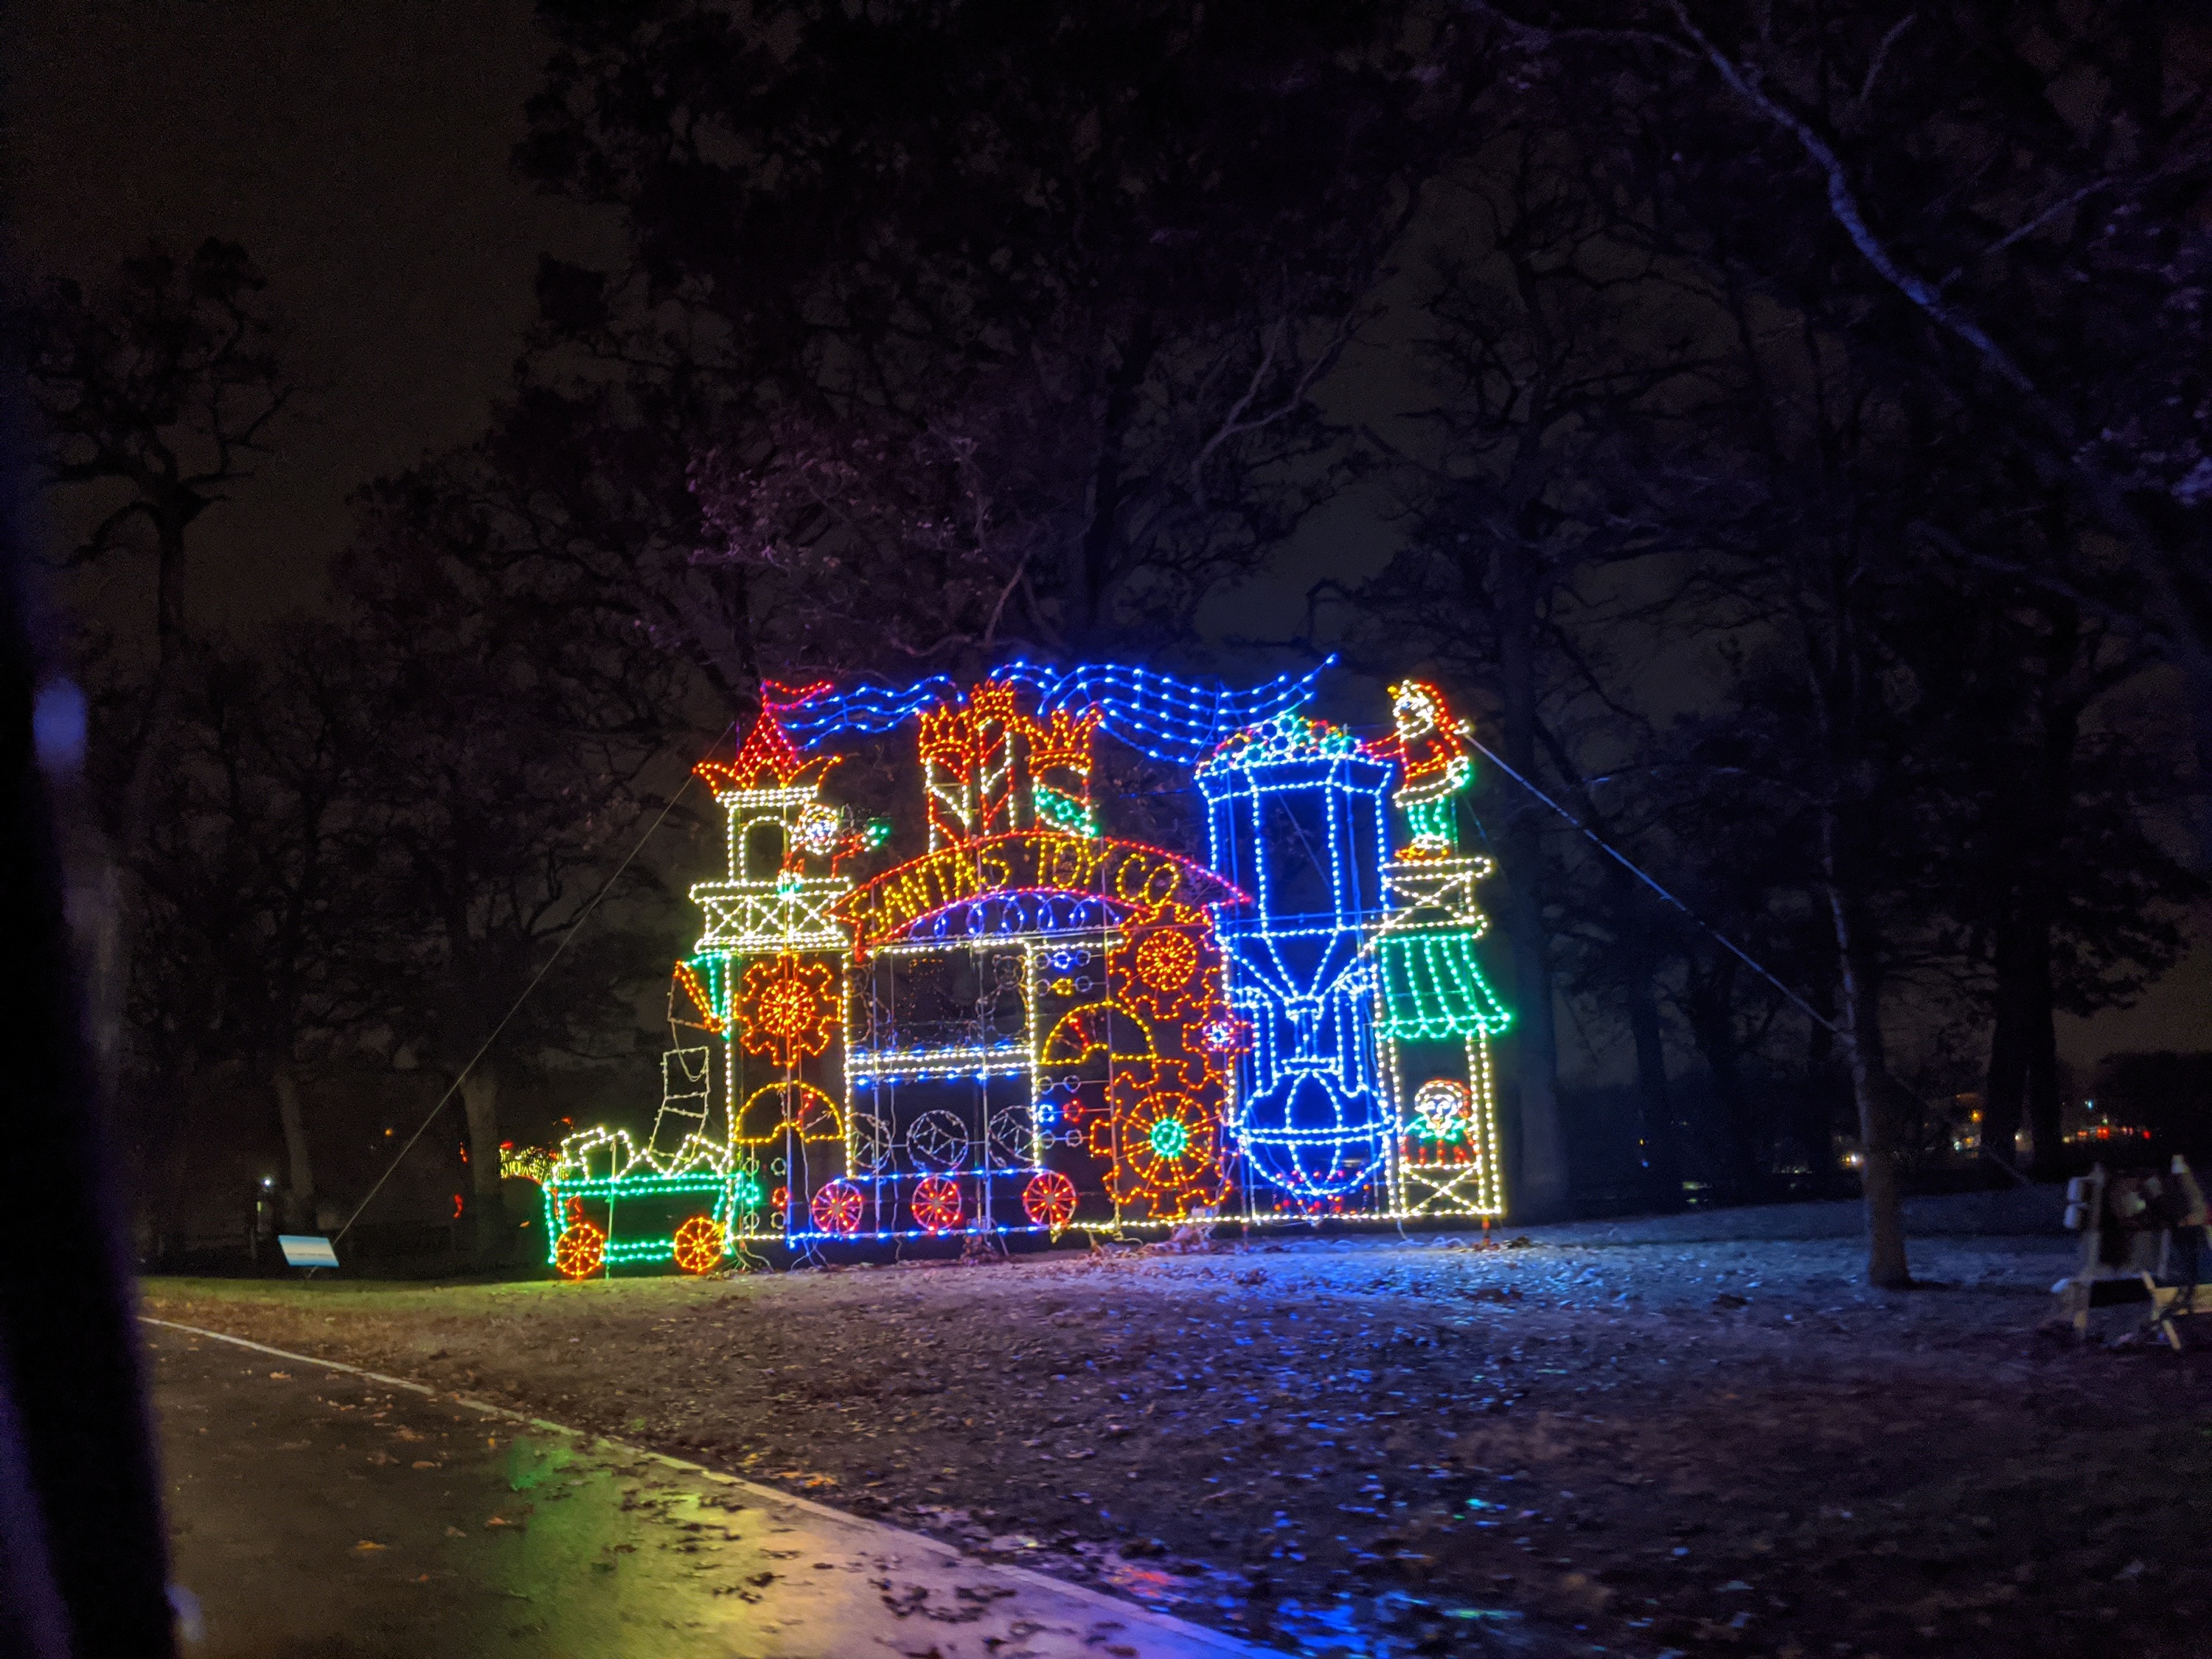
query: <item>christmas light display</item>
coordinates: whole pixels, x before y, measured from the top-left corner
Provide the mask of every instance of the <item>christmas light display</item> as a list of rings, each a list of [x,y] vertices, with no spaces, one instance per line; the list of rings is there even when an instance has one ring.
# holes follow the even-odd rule
[[[1409,681],[1392,687],[1394,735],[1378,748],[1378,752],[1400,763],[1402,775],[1392,801],[1406,815],[1409,840],[1401,857],[1411,859],[1449,857],[1457,850],[1455,799],[1470,787],[1474,775],[1472,751],[1466,724],[1452,718],[1438,690],[1426,682]]]
[[[650,1267],[708,1273],[742,1243],[851,1249],[973,1233],[1162,1227],[1196,1215],[1273,1218],[1498,1214],[1504,1206],[1489,1043],[1510,1022],[1475,962],[1485,924],[1473,895],[1489,863],[1459,852],[1456,803],[1474,779],[1466,729],[1431,684],[1392,687],[1394,736],[1377,744],[1301,713],[1321,670],[1240,691],[1113,664],[1064,670],[1018,662],[965,690],[940,676],[903,687],[766,686],[763,710],[732,760],[699,767],[724,814],[726,872],[693,888],[705,931],[672,975],[660,1111],[642,1148],[622,1130],[583,1131],[549,1157],[512,1161],[543,1188],[553,1266],[568,1278]],[[834,733],[867,738],[910,727],[921,776],[920,849],[860,881],[847,872],[889,837],[820,795],[840,757],[811,752]],[[1111,834],[1111,802],[1097,799],[1095,745],[1103,735],[1191,771],[1205,804],[1207,862]],[[1394,853],[1389,822],[1395,807],[1406,835]]]
[[[1381,872],[1390,904],[1373,943],[1382,1069],[1399,1133],[1389,1196],[1394,1210],[1415,1215],[1503,1212],[1504,1193],[1492,1084],[1490,1039],[1506,1030],[1511,1018],[1480,971],[1474,946],[1488,927],[1474,896],[1474,884],[1491,872],[1490,860],[1459,854],[1455,805],[1474,778],[1466,725],[1452,715],[1440,691],[1425,682],[1392,686],[1395,735],[1383,749],[1401,762],[1404,781],[1392,799],[1407,818],[1407,846]]]

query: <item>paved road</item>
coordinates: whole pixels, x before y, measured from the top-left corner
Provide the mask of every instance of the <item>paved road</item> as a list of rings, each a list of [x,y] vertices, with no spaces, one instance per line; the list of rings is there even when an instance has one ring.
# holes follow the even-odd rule
[[[970,1561],[940,1543],[616,1444],[585,1439],[384,1379],[148,1322],[175,1555],[173,1577],[199,1599],[206,1627],[202,1659],[693,1659],[694,1655],[771,1659],[1251,1659],[1260,1650],[1040,1576]]]

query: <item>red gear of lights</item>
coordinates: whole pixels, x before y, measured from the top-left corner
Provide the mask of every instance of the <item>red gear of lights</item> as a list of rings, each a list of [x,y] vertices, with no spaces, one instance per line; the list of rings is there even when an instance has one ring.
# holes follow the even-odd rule
[[[1079,1196],[1073,1182],[1066,1174],[1048,1170],[1035,1176],[1025,1184],[1022,1200],[1024,1210],[1032,1224],[1045,1227],[1055,1234],[1065,1229],[1074,1216]]]
[[[810,1214],[818,1232],[850,1235],[858,1231],[865,1203],[860,1188],[842,1179],[833,1179],[816,1192],[810,1206]]]
[[[951,1231],[960,1224],[963,1208],[960,1189],[953,1181],[938,1175],[924,1177],[915,1187],[910,1206],[915,1220],[927,1231],[935,1234]]]

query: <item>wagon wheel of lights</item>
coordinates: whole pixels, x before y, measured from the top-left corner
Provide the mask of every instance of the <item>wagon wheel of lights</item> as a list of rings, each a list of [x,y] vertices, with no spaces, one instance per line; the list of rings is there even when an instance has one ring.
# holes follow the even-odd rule
[[[916,1186],[909,1205],[915,1218],[928,1233],[936,1234],[954,1231],[960,1224],[963,1208],[960,1190],[956,1182],[942,1176],[933,1175],[924,1177]]]
[[[1070,1177],[1057,1170],[1048,1170],[1033,1176],[1024,1186],[1022,1199],[1024,1210],[1032,1224],[1046,1228],[1055,1236],[1070,1224],[1077,1208],[1077,1192]]]
[[[929,1170],[947,1172],[958,1170],[967,1159],[971,1146],[966,1127],[955,1114],[941,1109],[922,1114],[908,1127],[906,1138],[908,1151],[916,1164]]]
[[[884,1169],[891,1158],[895,1140],[890,1125],[881,1117],[868,1112],[855,1112],[852,1119],[853,1166],[860,1173],[873,1174]]]
[[[817,1230],[822,1233],[849,1236],[858,1231],[863,1212],[864,1200],[860,1188],[842,1178],[830,1180],[817,1191],[810,1203],[810,1214]]]
[[[675,1231],[672,1251],[677,1267],[685,1273],[696,1275],[709,1273],[720,1263],[726,1251],[725,1229],[707,1214],[689,1217]]]
[[[586,1219],[571,1222],[555,1245],[554,1265],[563,1278],[574,1281],[582,1280],[604,1269],[607,1237],[605,1231]]]

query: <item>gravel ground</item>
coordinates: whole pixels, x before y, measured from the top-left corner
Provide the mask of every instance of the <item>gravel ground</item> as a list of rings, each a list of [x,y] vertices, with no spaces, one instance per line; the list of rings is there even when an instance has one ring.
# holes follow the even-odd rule
[[[1359,1237],[1221,1245],[1200,1255],[1135,1249],[702,1280],[444,1286],[149,1280],[146,1311],[410,1376],[750,1475],[1312,1655],[1528,1653],[1856,1655],[2198,1655],[2212,1592],[2212,1432],[2205,1354],[2075,1346],[2045,1327],[2070,1240],[1963,1238],[1915,1243],[1916,1291],[1868,1291],[1854,1241],[1477,1247],[1463,1237]]]

